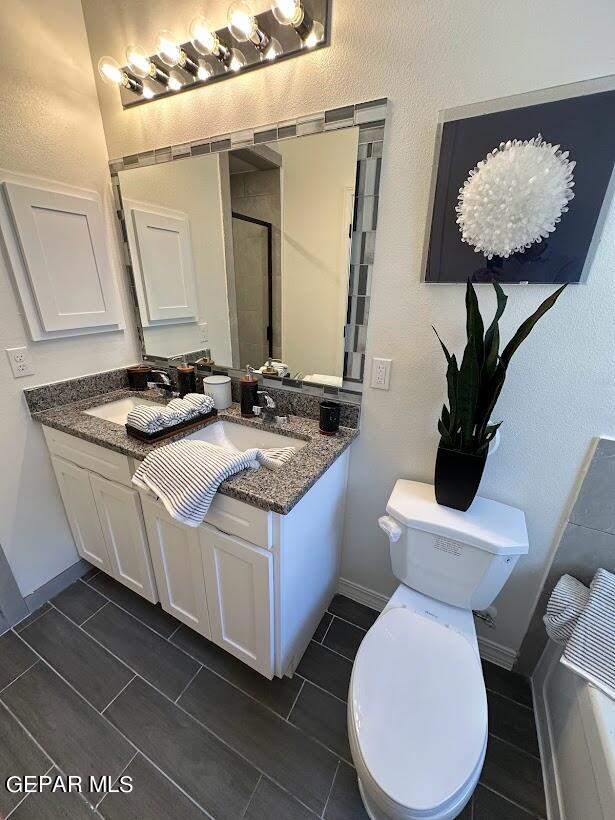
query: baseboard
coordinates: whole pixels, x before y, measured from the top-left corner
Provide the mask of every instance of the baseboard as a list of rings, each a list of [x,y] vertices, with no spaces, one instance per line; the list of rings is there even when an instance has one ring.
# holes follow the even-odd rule
[[[378,611],[382,611],[388,602],[389,597],[344,578],[340,578],[338,582],[338,593]],[[487,638],[479,636],[478,640],[480,655],[484,659],[508,670],[512,669],[517,658],[517,653],[513,650]]]
[[[91,569],[91,565],[82,559],[78,561],[24,598],[29,612],[33,612],[37,609],[44,603],[58,594]]]

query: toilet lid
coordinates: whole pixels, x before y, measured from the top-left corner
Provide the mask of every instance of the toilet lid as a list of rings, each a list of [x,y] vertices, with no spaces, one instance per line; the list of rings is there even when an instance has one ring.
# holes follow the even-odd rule
[[[351,687],[351,719],[362,757],[369,772],[380,788],[396,803],[419,812],[438,807],[456,794],[470,779],[481,757],[487,730],[487,703],[480,662],[474,649],[464,636],[438,621],[405,608],[394,608],[383,614],[368,632],[361,645],[354,664]]]

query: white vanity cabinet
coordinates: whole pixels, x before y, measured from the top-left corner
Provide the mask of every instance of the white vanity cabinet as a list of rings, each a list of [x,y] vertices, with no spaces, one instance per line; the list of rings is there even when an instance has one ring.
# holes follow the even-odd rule
[[[131,459],[78,438],[43,427],[62,496],[79,555],[152,602],[158,602],[170,614],[268,678],[292,674],[337,587],[349,452],[342,453],[286,516],[217,493],[202,526],[195,528],[179,523],[169,515],[162,503],[130,486],[134,465]]]

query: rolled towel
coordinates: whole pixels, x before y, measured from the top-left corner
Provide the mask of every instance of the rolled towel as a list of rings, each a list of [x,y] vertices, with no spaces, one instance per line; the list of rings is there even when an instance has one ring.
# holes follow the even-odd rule
[[[210,412],[214,406],[214,399],[209,395],[194,393],[188,393],[183,397],[183,401],[195,408],[198,414],[205,414]]]
[[[167,406],[171,411],[177,415],[179,421],[188,419],[209,413],[213,407],[213,399],[209,396],[194,394],[188,394],[182,398],[173,399]]]
[[[549,599],[543,620],[547,633],[551,639],[558,643],[565,645],[570,639],[581,614],[588,603],[590,591],[587,587],[575,578],[567,574],[559,579]]]
[[[597,571],[590,586],[588,603],[583,610],[562,655],[561,662],[586,679],[610,697],[615,699],[615,575],[602,568]]]
[[[145,433],[154,433],[164,429],[166,425],[165,405],[154,406],[146,405],[138,405],[131,410],[127,415],[126,423],[131,426]]]

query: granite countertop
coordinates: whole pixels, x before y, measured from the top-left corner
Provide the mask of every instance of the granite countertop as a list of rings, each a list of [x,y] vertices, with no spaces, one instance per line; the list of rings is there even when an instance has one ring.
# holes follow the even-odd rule
[[[307,445],[299,450],[291,460],[277,471],[265,469],[243,471],[222,482],[217,491],[262,509],[287,514],[326,470],[347,448],[360,432],[356,429],[341,426],[337,436],[328,437],[319,434],[317,421],[299,416],[290,416],[288,425],[266,425],[259,419],[241,419],[239,404],[234,404],[226,410],[219,413],[216,419],[204,421],[202,427],[223,419],[307,441]],[[153,389],[143,392],[121,389],[32,413],[32,418],[42,424],[141,461],[155,449],[182,438],[189,433],[180,432],[162,442],[146,443],[128,435],[123,425],[88,415],[83,411],[102,404],[133,396],[165,404],[170,400],[166,392]],[[191,428],[189,434],[200,428]]]

